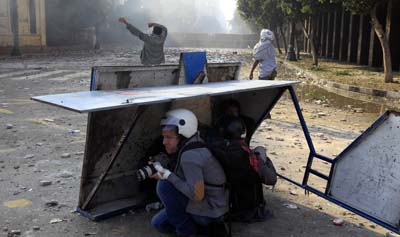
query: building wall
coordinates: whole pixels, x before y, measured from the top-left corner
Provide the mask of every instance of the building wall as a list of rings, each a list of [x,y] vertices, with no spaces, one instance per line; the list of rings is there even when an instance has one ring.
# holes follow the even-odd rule
[[[21,48],[26,47],[41,47],[46,46],[46,34],[45,13],[44,8],[45,0],[16,0],[18,12],[18,23],[19,41],[19,45]],[[13,47],[12,11],[10,1],[10,0],[0,0],[0,47],[5,48]]]

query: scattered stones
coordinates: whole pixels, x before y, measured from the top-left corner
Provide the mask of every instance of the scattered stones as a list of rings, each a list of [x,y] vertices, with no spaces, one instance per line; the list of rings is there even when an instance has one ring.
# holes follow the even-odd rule
[[[89,233],[84,233],[84,236],[88,236],[97,235],[97,233],[95,232],[87,232]]]
[[[21,230],[12,230],[8,233],[8,237],[20,236],[21,234]]]
[[[44,186],[42,187],[47,186],[48,186],[52,184],[52,181],[45,180],[41,180],[43,181],[40,181],[40,186]]]
[[[38,226],[34,226],[31,228],[35,231],[39,231],[40,229],[40,227]]]
[[[277,138],[276,136],[275,140],[278,141],[284,141],[284,139],[282,138]]]
[[[70,153],[63,153],[61,156],[61,158],[70,158],[71,157]]]
[[[13,124],[6,124],[6,129],[11,129],[15,126]]]
[[[316,204],[318,205],[315,205],[315,208],[318,210],[323,210],[323,208],[320,204]]]
[[[386,237],[397,237],[398,235],[393,234],[395,233],[387,232],[385,236]]]
[[[84,152],[76,152],[75,155],[84,155]]]
[[[72,173],[67,171],[63,171],[59,176],[59,177],[64,178],[68,178],[73,176],[73,174]]]
[[[78,130],[74,129],[76,130],[70,130],[69,133],[71,134],[75,134],[80,133],[80,130]]]
[[[291,203],[284,203],[283,206],[290,209],[298,209],[300,208],[296,205]]]
[[[327,116],[327,114],[322,112],[320,112],[316,115],[318,115],[318,117],[323,117]]]
[[[8,227],[3,227],[3,231],[5,232],[8,232]]]
[[[273,137],[269,136],[267,137],[266,138],[266,139],[271,140],[273,140]]]
[[[46,118],[44,119],[43,120],[43,121],[50,122],[54,122],[56,120],[52,119]]]
[[[364,110],[361,108],[354,108],[353,112],[358,113],[364,113]]]
[[[35,157],[35,155],[33,154],[29,154],[25,156],[24,155],[24,159],[31,159]]]
[[[285,171],[286,169],[283,167],[280,168],[281,171]]]
[[[21,167],[19,165],[15,165],[13,168],[17,170],[18,169]]]
[[[49,201],[45,203],[45,206],[48,207],[53,207],[58,206],[59,202],[58,204],[58,201],[52,200],[53,201]]]
[[[277,153],[275,152],[270,152],[270,155],[277,155]]]
[[[294,196],[298,196],[298,195],[295,191],[291,190],[289,193]]]
[[[49,223],[52,224],[59,223],[63,221],[62,219],[58,218],[53,218],[55,219],[51,219]]]
[[[344,220],[340,218],[336,218],[331,222],[335,225],[338,226],[342,226],[344,222]]]
[[[322,103],[322,101],[320,100],[315,100],[314,103],[318,105],[321,105]]]

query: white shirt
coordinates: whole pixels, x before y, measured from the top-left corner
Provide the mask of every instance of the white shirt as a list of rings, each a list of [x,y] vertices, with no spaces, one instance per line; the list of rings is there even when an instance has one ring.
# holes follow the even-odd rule
[[[275,51],[274,47],[271,41],[269,40],[265,40],[261,41],[261,39],[254,47],[253,51],[253,55],[254,59],[259,61],[259,77],[265,77],[270,75],[272,71],[276,68]]]

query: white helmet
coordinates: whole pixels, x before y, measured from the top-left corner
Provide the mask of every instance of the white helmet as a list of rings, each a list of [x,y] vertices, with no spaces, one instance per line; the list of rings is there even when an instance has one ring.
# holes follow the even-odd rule
[[[198,126],[198,121],[194,113],[189,110],[185,109],[175,109],[167,112],[165,117],[162,119],[160,124],[163,126],[176,126],[178,129],[178,133],[186,138],[189,138],[196,134]]]
[[[260,33],[260,37],[262,41],[267,40],[269,40],[273,41],[274,39],[274,34],[271,30],[267,29],[262,29]]]

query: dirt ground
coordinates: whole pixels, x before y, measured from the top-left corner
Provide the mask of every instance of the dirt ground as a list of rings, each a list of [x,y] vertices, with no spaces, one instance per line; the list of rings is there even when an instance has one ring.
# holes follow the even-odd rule
[[[75,209],[78,200],[80,177],[85,141],[87,115],[75,113],[31,101],[30,96],[88,90],[90,78],[90,67],[94,65],[130,65],[138,62],[138,50],[121,50],[95,52],[90,51],[68,52],[58,52],[47,55],[0,59],[0,209],[0,236],[6,236],[14,230],[23,236],[162,236],[150,227],[149,221],[154,212],[136,211],[99,222],[92,222],[76,213]],[[279,178],[276,188],[265,187],[265,195],[268,206],[274,213],[274,217],[264,222],[251,224],[234,223],[233,228],[233,236],[294,236],[352,236],[356,237],[377,236],[385,236],[389,231],[373,223],[312,194],[306,196],[303,190]],[[300,103],[317,152],[330,157],[335,157],[380,115],[375,111],[361,110],[355,111],[351,105],[343,105],[336,107],[334,101],[310,97],[303,91],[299,91]],[[279,173],[301,182],[309,151],[292,103],[288,96],[284,96],[271,113],[272,118],[265,121],[257,131],[252,142],[252,146],[265,145]],[[216,61],[239,61],[243,62],[242,75],[247,76],[250,57],[247,51],[215,50],[209,52],[210,59]],[[167,62],[177,62],[178,49],[167,49]],[[279,68],[279,79],[294,79],[296,75],[285,69]],[[321,191],[327,184],[319,179],[310,178],[310,184]],[[329,171],[329,164],[317,161],[313,167],[324,173]],[[331,221],[336,218],[341,218],[345,220],[343,226],[334,226]]]

